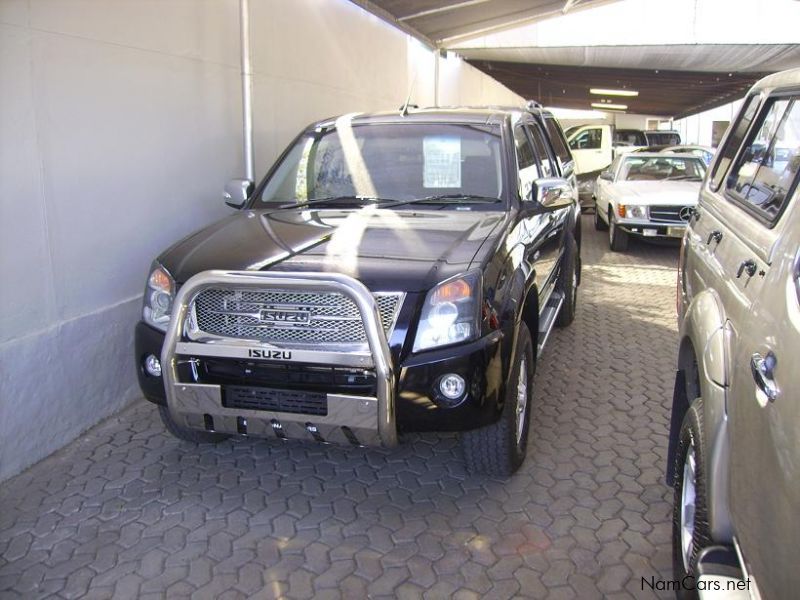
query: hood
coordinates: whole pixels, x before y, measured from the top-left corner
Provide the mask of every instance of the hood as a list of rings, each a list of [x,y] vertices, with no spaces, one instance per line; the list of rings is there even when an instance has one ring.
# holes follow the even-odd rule
[[[696,204],[699,197],[701,182],[687,181],[627,181],[615,183],[611,188],[611,193],[618,202],[635,204],[654,205],[678,205],[683,206]]]
[[[356,210],[328,209],[244,210],[202,229],[170,248],[158,259],[180,284],[198,272],[211,269],[334,272],[347,274],[358,279],[373,291],[424,291],[440,281],[468,269],[486,240],[504,218],[505,213],[497,212],[442,210],[392,210],[367,207]]]

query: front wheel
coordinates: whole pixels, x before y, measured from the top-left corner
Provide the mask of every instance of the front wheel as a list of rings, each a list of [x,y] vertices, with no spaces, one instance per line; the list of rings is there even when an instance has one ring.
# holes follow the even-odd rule
[[[461,443],[467,469],[471,473],[482,473],[504,477],[511,476],[521,465],[526,455],[531,406],[535,360],[531,335],[525,323],[520,323],[514,364],[508,381],[504,404],[499,420],[492,424],[478,429],[462,432]]]
[[[608,214],[609,246],[612,251],[617,252],[622,252],[628,249],[628,245],[629,237],[628,233],[623,230],[618,226],[611,213]]]
[[[603,231],[607,229],[608,225],[603,221],[600,215],[600,211],[599,207],[595,204],[594,219],[594,224],[595,230],[599,231]]]
[[[700,551],[711,543],[707,506],[707,489],[705,469],[705,444],[702,413],[702,398],[697,398],[692,404],[686,414],[680,431],[676,459],[673,498],[673,520],[672,537],[674,578],[679,581],[694,574],[696,559]],[[681,589],[676,593],[679,599],[693,599],[698,597],[696,590]]]

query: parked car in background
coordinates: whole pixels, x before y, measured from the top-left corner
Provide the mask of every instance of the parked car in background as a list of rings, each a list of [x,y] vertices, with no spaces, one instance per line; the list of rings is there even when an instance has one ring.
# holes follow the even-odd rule
[[[558,124],[547,110],[531,109],[434,109],[345,116],[312,124],[289,146],[259,185],[237,179],[226,188],[227,203],[239,211],[173,244],[154,261],[146,283],[142,320],[136,328],[136,360],[141,390],[158,408],[166,429],[180,439],[214,443],[232,435],[393,447],[404,432],[459,431],[468,470],[508,476],[520,466],[527,451],[535,366],[553,327],[569,325],[574,320],[580,274],[580,215],[571,157]]]
[[[711,593],[710,598],[748,597],[775,600],[798,597],[800,582],[797,554],[800,532],[800,373],[797,356],[800,349],[800,98],[800,68],[764,78],[752,88],[722,142],[703,185],[698,205],[683,242],[678,279],[679,352],[672,412],[667,480],[674,486],[673,559],[675,580],[698,582],[696,590],[683,590],[681,597],[706,597],[702,590],[729,590],[738,585],[740,596]]]
[[[679,132],[670,130],[646,130],[644,132],[648,145],[680,145],[682,141]]]
[[[681,154],[690,154],[694,156],[699,156],[707,166],[710,164],[715,152],[715,148],[698,145],[676,145],[674,146],[667,146],[659,150],[661,152]]]
[[[653,239],[682,237],[687,223],[696,205],[701,182],[706,172],[705,163],[698,157],[683,155],[655,153],[632,153],[618,156],[609,169],[600,174],[596,182],[594,223],[596,230],[609,230],[609,245],[612,251],[623,251],[627,249],[629,236],[633,235]]]
[[[610,125],[590,124],[569,127],[565,132],[568,144],[575,161],[575,172],[578,182],[581,201],[588,203],[590,210],[593,204],[591,200],[595,194],[595,182],[600,172],[608,168],[616,156],[637,151],[655,145],[680,144],[680,136],[677,132],[667,131],[649,131],[627,128],[615,128]]]

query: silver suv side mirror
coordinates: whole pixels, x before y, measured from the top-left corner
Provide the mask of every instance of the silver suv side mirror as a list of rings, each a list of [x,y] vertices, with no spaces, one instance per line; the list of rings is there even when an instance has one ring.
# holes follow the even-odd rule
[[[223,198],[226,205],[230,206],[237,209],[241,209],[245,204],[253,190],[254,185],[252,181],[247,179],[231,179],[225,186],[223,194]]]
[[[547,212],[561,209],[569,206],[574,203],[573,188],[567,180],[560,178],[542,178],[533,182],[532,191],[532,198]]]

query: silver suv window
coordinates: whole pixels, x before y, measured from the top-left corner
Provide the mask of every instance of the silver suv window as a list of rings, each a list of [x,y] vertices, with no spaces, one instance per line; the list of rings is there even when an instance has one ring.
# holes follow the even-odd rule
[[[755,116],[759,104],[757,95],[749,96],[745,101],[745,107],[741,112],[738,120],[722,148],[718,153],[718,158],[715,163],[711,178],[711,187],[714,191],[718,190],[728,169],[741,145],[742,142]]]
[[[800,169],[800,96],[789,96],[769,99],[726,181],[726,195],[739,202],[766,222],[775,222],[781,213],[797,182],[797,174]]]

